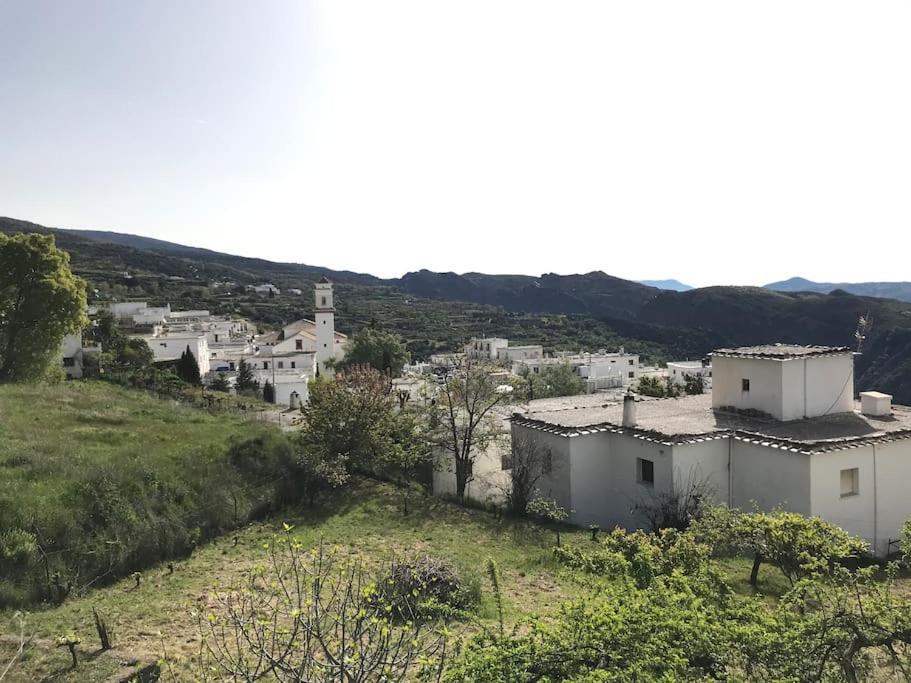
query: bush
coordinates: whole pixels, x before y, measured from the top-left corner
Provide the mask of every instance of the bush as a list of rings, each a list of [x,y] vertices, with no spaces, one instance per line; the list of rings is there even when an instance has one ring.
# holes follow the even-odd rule
[[[425,556],[393,562],[388,572],[377,584],[377,605],[391,611],[396,619],[404,621],[422,621],[457,618],[476,608],[480,601],[480,582],[476,579],[464,580],[449,561],[441,558]]]

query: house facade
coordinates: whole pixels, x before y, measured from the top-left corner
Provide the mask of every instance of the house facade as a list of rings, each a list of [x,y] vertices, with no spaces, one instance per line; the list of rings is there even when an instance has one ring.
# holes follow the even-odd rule
[[[779,507],[806,515],[817,515],[868,541],[876,554],[885,555],[900,536],[903,522],[911,517],[911,500],[904,485],[911,473],[911,409],[893,406],[888,395],[865,391],[856,404],[853,387],[853,354],[847,348],[774,345],[721,350],[713,354],[713,393],[674,399],[640,400],[630,395],[621,403],[599,404],[596,395],[533,403],[512,417],[512,438],[529,437],[551,450],[551,469],[538,484],[539,491],[572,511],[570,519],[574,524],[635,529],[646,523],[636,509],[665,494],[683,491],[698,482],[718,502],[737,508],[770,510]]]

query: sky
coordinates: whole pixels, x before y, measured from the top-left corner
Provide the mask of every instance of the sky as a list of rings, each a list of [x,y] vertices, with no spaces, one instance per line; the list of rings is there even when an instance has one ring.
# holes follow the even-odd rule
[[[232,253],[396,277],[410,270],[536,274],[602,271],[627,279],[676,278],[693,285],[765,283],[798,275],[821,281],[911,280],[911,2],[903,1],[575,1],[506,0],[317,2],[209,0],[0,0],[0,214],[52,226],[129,232]]]

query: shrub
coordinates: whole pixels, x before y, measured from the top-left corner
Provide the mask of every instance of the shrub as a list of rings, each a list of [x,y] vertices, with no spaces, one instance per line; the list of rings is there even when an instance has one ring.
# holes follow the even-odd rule
[[[477,579],[465,580],[448,560],[436,557],[424,557],[393,561],[389,570],[378,582],[376,591],[377,605],[391,612],[396,619],[404,621],[446,619],[457,618],[476,608],[480,601],[480,584]]]

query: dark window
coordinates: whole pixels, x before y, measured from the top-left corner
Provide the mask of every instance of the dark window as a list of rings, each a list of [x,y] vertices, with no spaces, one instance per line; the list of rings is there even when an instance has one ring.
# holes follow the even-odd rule
[[[278,363],[278,367],[279,369],[283,369],[284,367],[284,363],[283,361],[279,361]]]
[[[296,350],[302,350],[302,340],[298,339],[295,343]]]
[[[750,380],[745,378],[743,379],[742,380],[742,391],[745,392],[749,392],[750,390]]]
[[[229,362],[229,369],[232,371],[236,370],[235,369],[235,363],[233,362]]]
[[[264,360],[263,365],[263,369],[269,369],[269,365],[267,361],[266,363]]]
[[[325,307],[327,301],[325,296],[324,295],[321,299],[321,306]]]
[[[64,357],[63,360],[63,366],[66,367],[74,367],[75,365],[75,359],[72,357]]]
[[[634,365],[634,359],[629,359],[628,364],[630,365]]]
[[[635,376],[635,375],[634,371],[630,371],[628,374],[629,379],[630,378],[634,378]]]
[[[291,367],[292,369],[296,368],[296,363],[295,361],[291,361]]]
[[[654,483],[654,465],[653,461],[645,459],[637,458],[637,481],[645,485],[652,486]]]

